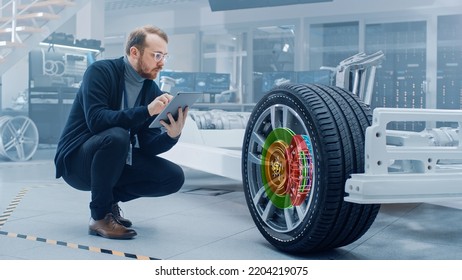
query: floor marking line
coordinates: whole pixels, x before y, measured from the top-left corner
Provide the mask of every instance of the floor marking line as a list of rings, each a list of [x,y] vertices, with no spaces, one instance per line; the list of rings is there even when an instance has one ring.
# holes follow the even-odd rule
[[[0,217],[0,229],[1,229],[11,215],[14,210],[22,199],[29,189],[27,188],[22,188],[16,196],[10,203],[7,207],[6,209]]]
[[[102,253],[112,255],[140,260],[160,260],[160,259],[147,256],[140,255],[113,250],[83,245],[78,244],[69,242],[53,240],[41,237],[37,237],[30,235],[21,234],[15,233],[10,232],[0,231],[0,235],[4,235],[10,237],[23,239],[31,241],[37,241],[46,243],[46,244],[63,246],[68,248],[84,250],[93,252],[98,253]]]
[[[13,233],[4,231],[1,231],[1,229],[7,221],[13,212],[19,204],[25,195],[29,190],[29,188],[22,188],[16,196],[10,203],[1,215],[0,214],[0,235],[4,235],[8,237],[24,239],[26,240],[42,242],[47,244],[63,246],[68,248],[84,250],[100,253],[108,254],[112,255],[141,260],[160,260],[160,259],[147,256],[138,255],[130,253],[126,253],[114,250],[100,248],[96,247],[77,244],[68,242],[49,239],[41,237],[37,237],[30,235]]]

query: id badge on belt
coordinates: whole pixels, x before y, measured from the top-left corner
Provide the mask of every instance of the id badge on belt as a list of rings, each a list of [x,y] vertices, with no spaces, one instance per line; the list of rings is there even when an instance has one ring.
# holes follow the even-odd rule
[[[126,164],[131,166],[132,164],[132,155],[133,145],[130,140],[129,148],[126,160]],[[130,129],[129,131],[129,138],[130,136]]]
[[[132,144],[130,144],[129,147],[129,149],[126,160],[126,164],[131,166],[132,164]]]

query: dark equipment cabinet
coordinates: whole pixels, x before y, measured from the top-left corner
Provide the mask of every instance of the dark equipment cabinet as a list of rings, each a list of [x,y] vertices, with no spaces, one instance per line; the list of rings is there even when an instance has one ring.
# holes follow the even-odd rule
[[[57,144],[58,140],[66,122],[78,88],[68,87],[36,87],[34,88],[30,88],[29,97],[29,116],[35,123],[39,132],[39,144]]]

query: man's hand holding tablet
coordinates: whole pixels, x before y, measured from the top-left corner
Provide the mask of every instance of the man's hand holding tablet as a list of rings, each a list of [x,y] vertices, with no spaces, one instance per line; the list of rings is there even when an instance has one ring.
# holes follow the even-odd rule
[[[201,97],[202,93],[184,93],[180,92],[174,97],[169,94],[164,94],[158,97],[152,102],[148,106],[148,111],[151,104],[153,112],[159,112],[157,116],[154,120],[149,127],[152,128],[165,127],[169,136],[175,138],[179,136],[186,120],[189,107],[196,101]]]

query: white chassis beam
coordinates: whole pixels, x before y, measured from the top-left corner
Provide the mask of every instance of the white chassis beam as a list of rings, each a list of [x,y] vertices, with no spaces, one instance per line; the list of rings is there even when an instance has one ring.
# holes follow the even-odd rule
[[[227,149],[214,147],[210,147],[202,145],[180,142],[169,151],[163,154],[162,156],[182,166],[231,179],[235,180],[242,181],[241,168],[241,151]]]
[[[454,199],[462,199],[462,165],[441,163],[462,163],[462,138],[460,129],[454,129],[455,133],[451,135],[456,137],[453,142],[454,146],[437,145],[432,136],[423,131],[419,133],[386,129],[388,122],[421,121],[431,124],[439,121],[444,122],[453,122],[462,123],[462,110],[407,109],[387,108],[376,108],[373,113],[373,124],[366,129],[365,148],[365,174],[352,174],[345,184],[345,192],[349,194],[344,201],[363,204],[380,203],[394,203],[433,202]],[[387,140],[401,136],[400,145],[388,145]],[[392,165],[396,163],[405,163],[398,169],[393,169]]]
[[[182,166],[212,174],[228,178],[242,182],[241,167],[241,154],[243,137],[245,130],[241,129],[216,130],[212,129],[208,130],[206,129],[202,130],[198,128],[195,122],[188,116],[182,135],[179,141],[172,149],[165,153],[161,154],[161,156]]]

